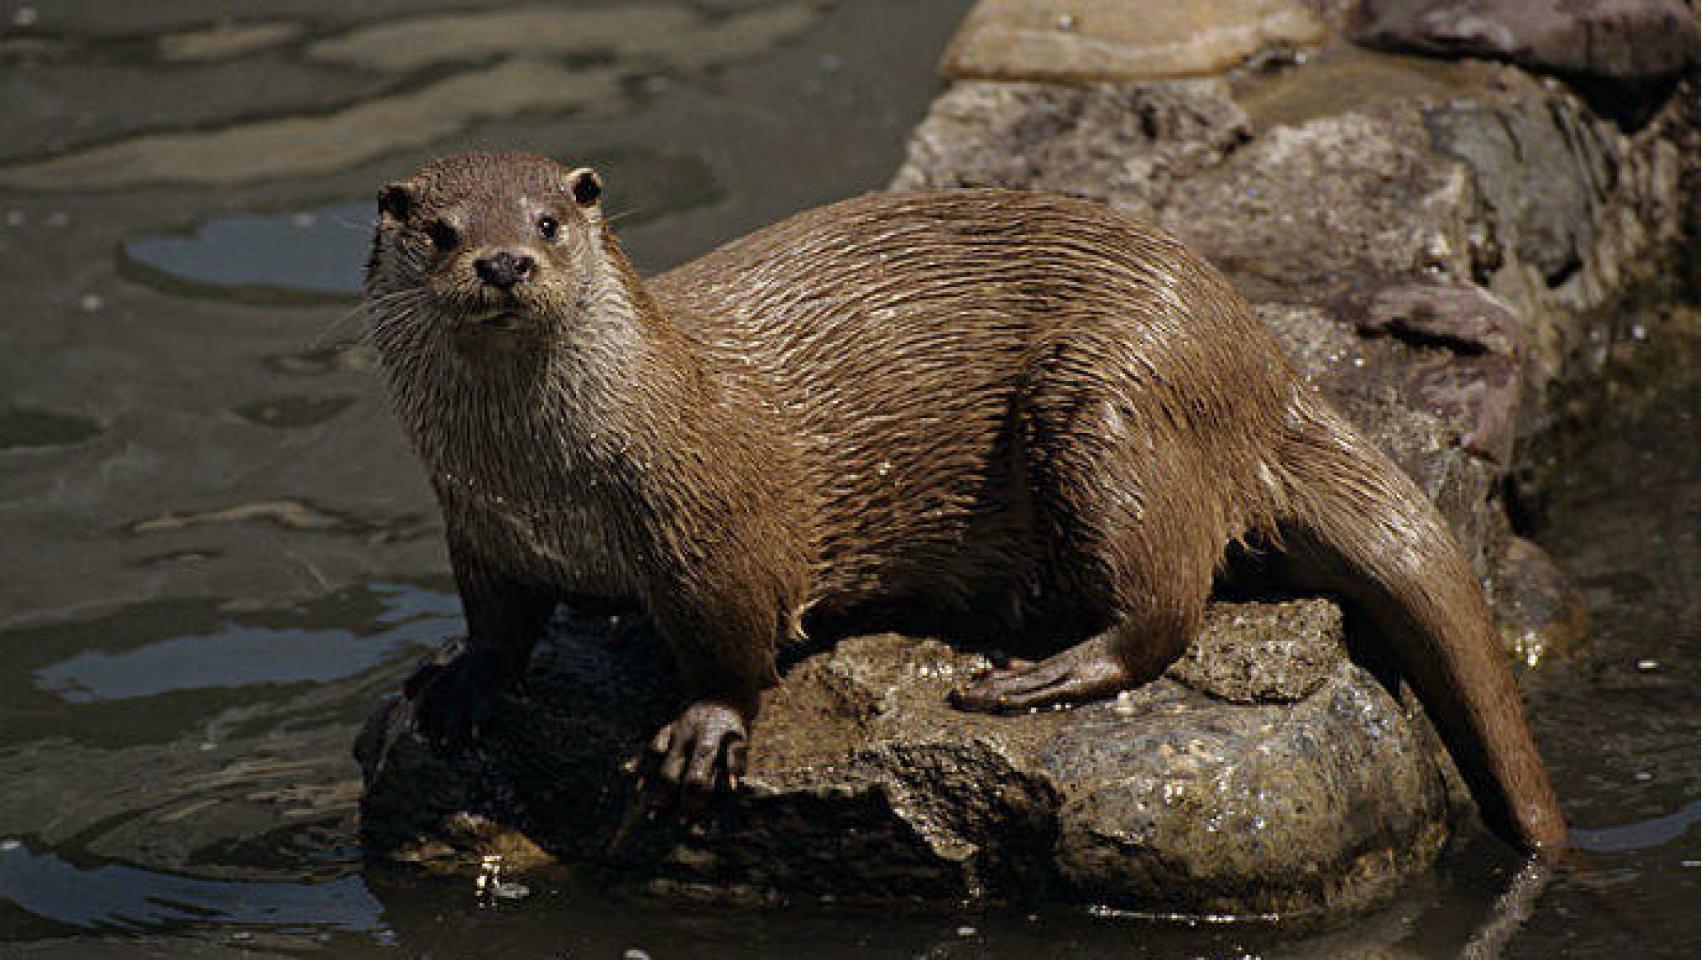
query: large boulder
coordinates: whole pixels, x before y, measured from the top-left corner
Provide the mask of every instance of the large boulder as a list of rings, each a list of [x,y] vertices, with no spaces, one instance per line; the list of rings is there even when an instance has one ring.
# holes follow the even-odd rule
[[[358,751],[367,782],[362,817],[367,848],[396,858],[471,863],[486,857],[557,859],[603,867],[618,881],[682,897],[760,901],[831,897],[846,901],[1020,899],[1045,894],[1139,910],[1318,916],[1364,907],[1428,864],[1445,839],[1444,818],[1455,785],[1444,777],[1427,723],[1345,655],[1338,608],[1323,599],[1282,603],[1216,604],[1197,643],[1166,677],[1109,701],[1070,710],[1001,717],[962,713],[948,705],[948,691],[989,662],[939,641],[884,635],[852,637],[794,663],[766,698],[742,789],[689,819],[650,815],[628,769],[638,749],[679,704],[675,671],[658,640],[647,632],[559,622],[537,652],[519,692],[503,699],[476,752],[448,753],[413,732],[408,702],[399,699],[371,721]]]

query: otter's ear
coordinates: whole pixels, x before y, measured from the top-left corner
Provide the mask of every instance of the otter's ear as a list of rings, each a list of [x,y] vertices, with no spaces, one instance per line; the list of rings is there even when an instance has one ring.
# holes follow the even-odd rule
[[[378,194],[377,203],[379,213],[399,222],[407,221],[416,204],[414,189],[409,184],[398,182],[386,185]]]
[[[587,209],[597,204],[603,189],[602,181],[598,174],[589,167],[581,167],[570,172],[567,181],[569,190],[578,206]]]

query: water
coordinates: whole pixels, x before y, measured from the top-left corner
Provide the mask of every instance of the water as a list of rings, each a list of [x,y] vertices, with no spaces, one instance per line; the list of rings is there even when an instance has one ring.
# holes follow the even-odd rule
[[[1450,956],[1491,924],[1520,864],[1484,837],[1467,836],[1440,867],[1380,913],[1299,943],[1262,926],[1092,916],[1075,910],[868,913],[817,903],[753,915],[615,899],[570,874],[527,878],[528,897],[484,903],[470,881],[362,865],[355,839],[358,776],[348,751],[357,726],[423,651],[460,627],[432,497],[385,406],[351,313],[376,187],[434,155],[464,147],[521,147],[599,165],[629,248],[644,270],[667,266],[794,210],[882,185],[936,85],[929,71],[966,1],[866,0],[854,4],[714,2],[561,7],[548,25],[425,0],[372,5],[255,1],[237,22],[214,23],[197,6],[88,2],[0,7],[17,29],[0,34],[0,271],[7,299],[0,362],[0,784],[0,956],[80,957],[294,955],[447,957],[676,956]],[[1556,473],[1554,506],[1538,536],[1584,585],[1598,626],[1584,649],[1527,677],[1542,743],[1584,848],[1578,862],[1544,885],[1508,956],[1692,955],[1699,941],[1698,379],[1691,359],[1671,366],[1630,417],[1579,425]]]

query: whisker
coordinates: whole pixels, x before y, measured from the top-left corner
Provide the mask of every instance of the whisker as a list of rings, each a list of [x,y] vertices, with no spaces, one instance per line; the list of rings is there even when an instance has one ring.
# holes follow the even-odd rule
[[[308,350],[318,350],[326,347],[334,335],[341,332],[346,324],[366,314],[375,315],[393,315],[401,313],[411,313],[424,302],[424,294],[417,289],[402,289],[368,297],[327,324],[309,343]]]
[[[608,215],[603,219],[607,226],[640,213],[645,212],[645,208],[641,206],[633,206]]]
[[[353,221],[341,216],[327,217],[331,222],[340,227],[355,232],[370,233],[375,229],[376,219],[363,222]]]

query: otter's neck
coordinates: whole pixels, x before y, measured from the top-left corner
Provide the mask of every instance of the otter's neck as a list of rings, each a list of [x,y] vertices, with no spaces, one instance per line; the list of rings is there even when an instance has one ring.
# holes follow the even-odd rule
[[[397,387],[399,403],[423,458],[441,483],[470,490],[481,489],[513,501],[561,497],[565,492],[621,483],[654,459],[645,446],[691,414],[707,382],[702,353],[662,312],[612,237],[604,234],[573,308],[565,316],[552,318],[543,336],[477,335],[446,339],[432,364]]]

